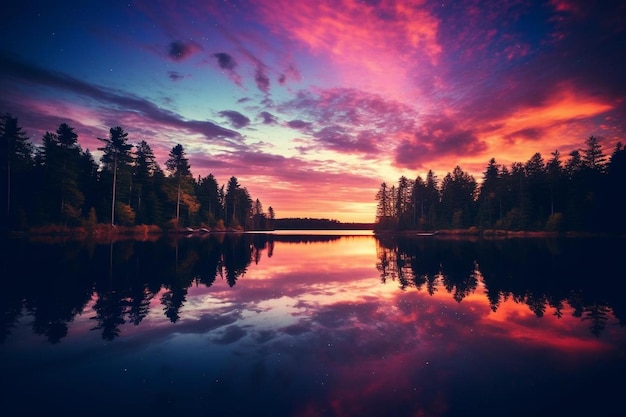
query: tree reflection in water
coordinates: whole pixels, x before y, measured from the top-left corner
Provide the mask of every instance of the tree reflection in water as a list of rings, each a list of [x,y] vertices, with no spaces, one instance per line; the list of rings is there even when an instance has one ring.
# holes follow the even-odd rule
[[[19,318],[26,313],[33,317],[32,328],[35,334],[45,336],[50,343],[57,343],[67,336],[69,324],[93,302],[92,330],[99,331],[105,340],[112,340],[121,335],[121,326],[127,323],[138,325],[146,318],[157,300],[169,321],[176,323],[187,300],[188,290],[192,285],[211,287],[219,278],[231,288],[265,257],[272,257],[276,241],[292,243],[331,242],[341,236],[283,236],[267,234],[219,234],[201,237],[160,239],[153,241],[123,241],[107,244],[87,244],[72,241],[52,243],[21,240],[10,242],[7,255],[3,260],[4,288],[1,292],[0,342],[6,341]],[[548,313],[561,317],[566,304],[573,308],[573,315],[588,323],[591,332],[598,337],[604,330],[611,312],[624,325],[623,283],[618,271],[623,270],[619,250],[624,242],[607,239],[566,239],[558,241],[535,239],[476,240],[386,236],[377,238],[377,267],[382,283],[397,282],[401,291],[415,289],[432,295],[444,291],[459,303],[479,290],[487,297],[492,311],[496,312],[504,301],[509,300],[524,304],[539,318]]]
[[[540,239],[441,239],[394,236],[378,237],[377,254],[377,266],[382,282],[397,281],[401,290],[412,288],[433,294],[440,289],[447,291],[458,302],[476,291],[478,285],[482,284],[492,310],[496,312],[503,301],[511,299],[518,303],[526,304],[537,317],[542,317],[550,308],[555,316],[561,317],[565,302],[573,308],[573,316],[589,322],[590,331],[598,337],[605,328],[611,311],[624,326],[624,310],[623,292],[625,285],[620,272],[624,270],[619,251],[624,245],[623,240],[602,238],[548,240]]]

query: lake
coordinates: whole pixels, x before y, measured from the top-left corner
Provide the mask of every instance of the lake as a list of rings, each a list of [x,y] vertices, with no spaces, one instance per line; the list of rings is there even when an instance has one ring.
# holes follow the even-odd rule
[[[457,239],[435,236],[425,237],[373,236],[371,232],[300,232],[187,236],[108,243],[9,239],[2,260],[0,347],[3,415],[126,416],[499,416],[622,415],[626,371],[625,240],[604,238],[532,239]]]

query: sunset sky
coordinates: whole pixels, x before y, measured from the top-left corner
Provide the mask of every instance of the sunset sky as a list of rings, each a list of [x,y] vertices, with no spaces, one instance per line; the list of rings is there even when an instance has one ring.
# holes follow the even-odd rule
[[[144,139],[152,147],[162,168],[171,148],[182,143],[195,177],[213,174],[221,185],[233,176],[267,207],[272,206],[278,217],[319,217],[350,221],[374,221],[374,196],[382,180],[393,184],[402,174],[412,179],[432,169],[440,179],[457,165],[480,180],[490,158],[503,165],[526,161],[537,151],[546,159],[557,149],[565,158],[593,134],[609,155],[618,140],[626,143],[626,3],[622,1],[551,0],[435,1],[348,0],[154,1],[13,1],[3,7],[0,28],[0,113],[11,112],[35,143],[64,122],[75,128],[81,146],[100,158],[98,137],[107,137],[109,127],[122,126],[134,145]]]

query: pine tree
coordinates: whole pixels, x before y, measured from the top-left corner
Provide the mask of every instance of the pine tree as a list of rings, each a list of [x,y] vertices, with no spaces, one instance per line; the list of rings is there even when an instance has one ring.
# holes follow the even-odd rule
[[[125,172],[132,160],[130,152],[133,146],[127,143],[128,137],[128,133],[121,127],[110,128],[108,138],[99,138],[97,139],[105,143],[104,147],[97,149],[104,152],[100,160],[104,165],[104,169],[108,171],[112,174],[112,188],[111,211],[111,224],[115,226],[116,191],[118,172],[118,167],[123,167]]]
[[[20,204],[12,198],[19,190],[15,190],[15,185],[23,182],[16,181],[16,177],[22,175],[27,171],[32,169],[33,157],[33,149],[24,130],[19,125],[18,119],[13,117],[8,112],[0,117],[0,150],[1,164],[0,171],[2,174],[1,182],[6,191],[3,195],[6,195],[6,217],[3,226],[3,230],[16,225],[10,220],[14,219],[15,210]]]
[[[181,144],[178,144],[172,148],[169,154],[169,158],[166,162],[166,169],[170,172],[171,176],[175,178],[177,183],[176,219],[177,223],[179,222],[180,216],[181,188],[183,181],[188,180],[191,175],[190,166],[186,157],[184,149]]]

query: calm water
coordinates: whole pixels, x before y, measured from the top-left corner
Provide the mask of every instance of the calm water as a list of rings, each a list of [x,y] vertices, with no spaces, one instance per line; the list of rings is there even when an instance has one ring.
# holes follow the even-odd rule
[[[290,234],[188,237],[144,242],[125,241],[108,244],[11,240],[2,258],[0,348],[2,388],[0,406],[1,415],[132,416],[503,416],[620,415],[626,383],[626,326],[624,240],[590,239],[549,240],[457,240],[434,237],[376,239],[371,233],[350,236]]]

